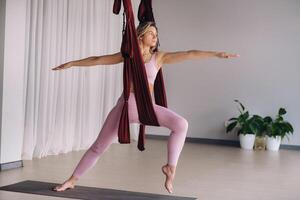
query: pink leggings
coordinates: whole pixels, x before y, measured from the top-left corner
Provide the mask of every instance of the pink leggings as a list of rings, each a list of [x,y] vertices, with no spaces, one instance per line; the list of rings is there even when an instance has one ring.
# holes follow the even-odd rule
[[[107,150],[107,149],[113,142],[118,136],[118,128],[119,120],[124,100],[123,93],[119,98],[117,104],[113,108],[108,115],[98,136],[96,140],[86,152],[79,162],[72,175],[78,178],[87,170],[94,166],[98,159],[101,154]],[[188,127],[188,123],[186,119],[167,108],[154,104],[154,109],[160,125],[167,128],[171,130],[170,137],[169,135],[167,149],[168,147],[168,165],[176,166],[182,149],[184,144],[187,132]],[[134,93],[130,92],[128,103],[129,115],[129,123],[140,123],[138,117],[138,113]]]

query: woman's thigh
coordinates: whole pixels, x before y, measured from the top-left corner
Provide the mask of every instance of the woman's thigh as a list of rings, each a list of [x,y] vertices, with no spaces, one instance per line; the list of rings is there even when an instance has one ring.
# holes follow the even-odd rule
[[[180,127],[186,128],[187,124],[187,120],[181,116],[170,109],[156,104],[153,104],[155,113],[156,113],[157,118],[160,125],[161,126],[168,128],[171,130],[179,129],[177,128]],[[133,93],[129,95],[128,106],[128,110],[129,122],[132,123],[140,123],[138,116],[138,112],[135,98],[133,94]]]
[[[138,115],[137,105],[136,104],[136,100],[134,94],[135,93],[130,93],[128,101],[128,112],[129,122],[132,123],[140,123]]]

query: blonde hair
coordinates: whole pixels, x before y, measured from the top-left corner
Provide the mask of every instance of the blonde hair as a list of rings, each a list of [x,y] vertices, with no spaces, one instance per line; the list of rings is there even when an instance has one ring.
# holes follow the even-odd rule
[[[136,30],[137,34],[138,39],[139,38],[143,36],[148,30],[151,26],[155,27],[156,31],[158,31],[156,26],[155,22],[150,21],[148,22],[144,22],[139,24]],[[157,51],[159,43],[159,40],[157,40],[156,46],[150,48],[150,52],[151,54]]]

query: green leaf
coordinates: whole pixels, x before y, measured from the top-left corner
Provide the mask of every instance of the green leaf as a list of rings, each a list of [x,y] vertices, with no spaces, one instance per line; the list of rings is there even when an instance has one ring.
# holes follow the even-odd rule
[[[269,116],[267,116],[262,120],[267,123],[271,123],[273,121],[271,117]]]
[[[237,120],[237,118],[233,117],[235,118],[231,118],[227,121]]]
[[[253,115],[253,118],[257,120],[263,120],[263,118],[261,116],[257,115]]]
[[[226,129],[226,133],[230,132],[237,124],[239,122],[236,121],[234,122],[229,124]]]
[[[250,128],[252,133],[257,134],[258,132],[258,128],[257,124],[253,123],[251,123],[250,125],[249,123],[249,128]]]
[[[281,115],[282,115],[286,114],[286,110],[284,108],[280,108],[278,114]]]
[[[242,103],[237,100],[233,100],[238,103],[239,103],[239,104],[244,112],[245,108]]]
[[[288,122],[286,122],[286,124],[290,132],[293,133],[294,131],[293,126]]]
[[[245,120],[248,119],[249,115],[249,112],[248,111],[244,113],[244,118]]]
[[[283,117],[279,116],[277,119],[277,121],[283,121]]]

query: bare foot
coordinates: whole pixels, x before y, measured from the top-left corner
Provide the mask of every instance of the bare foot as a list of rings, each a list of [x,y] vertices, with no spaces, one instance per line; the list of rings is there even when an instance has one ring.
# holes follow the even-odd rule
[[[73,189],[75,186],[75,181],[73,179],[75,178],[71,178],[69,179],[62,184],[57,186],[53,188],[54,191],[58,191],[58,192],[67,190],[68,189]]]
[[[166,175],[165,186],[167,190],[169,193],[173,193],[173,188],[172,183],[175,176],[175,171],[176,167],[175,166],[171,166],[167,164],[162,167],[162,172]]]
[[[58,192],[67,190],[68,189],[73,189],[74,188],[74,184],[70,181],[68,181],[64,182],[64,183],[53,188],[53,190]]]

